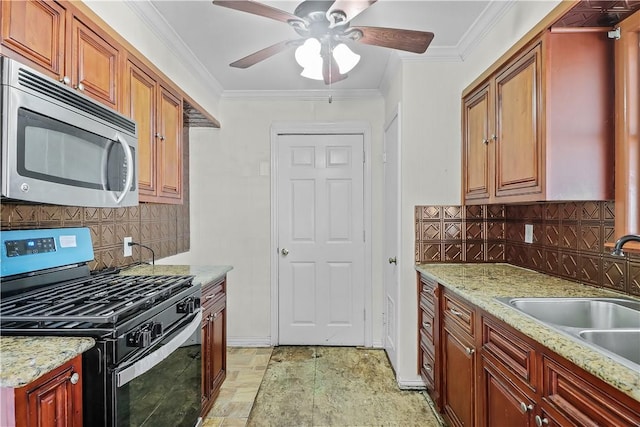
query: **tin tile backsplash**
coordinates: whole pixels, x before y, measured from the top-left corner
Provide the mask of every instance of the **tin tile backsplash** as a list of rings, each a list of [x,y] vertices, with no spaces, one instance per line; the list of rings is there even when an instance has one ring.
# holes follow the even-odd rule
[[[415,211],[415,240],[416,262],[505,262],[567,279],[598,286],[607,287],[631,294],[640,295],[640,255],[629,255],[622,257],[611,256],[603,243],[613,241],[614,221],[614,203],[610,201],[551,203],[523,205],[443,206],[416,206]],[[533,243],[524,243],[525,223],[533,225]]]
[[[187,128],[183,135],[183,190],[184,196],[182,205],[142,203],[135,207],[121,208],[88,208],[68,206],[11,203],[3,201],[0,205],[1,230],[18,229],[77,227],[89,227],[93,241],[95,260],[89,264],[92,271],[113,267],[121,267],[141,261],[151,261],[151,251],[137,246],[132,247],[133,257],[123,257],[123,238],[131,236],[134,241],[152,248],[157,259],[189,250],[190,244],[188,158],[189,137]]]

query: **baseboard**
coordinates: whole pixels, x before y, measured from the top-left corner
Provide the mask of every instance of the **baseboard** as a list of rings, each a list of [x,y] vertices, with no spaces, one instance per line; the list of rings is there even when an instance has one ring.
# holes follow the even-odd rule
[[[384,348],[384,344],[383,342],[378,340],[374,340],[372,343],[372,348]]]
[[[227,337],[227,347],[271,347],[271,337]]]
[[[423,380],[419,376],[407,378],[397,377],[397,383],[400,389],[407,390],[416,390],[425,389],[425,385]]]

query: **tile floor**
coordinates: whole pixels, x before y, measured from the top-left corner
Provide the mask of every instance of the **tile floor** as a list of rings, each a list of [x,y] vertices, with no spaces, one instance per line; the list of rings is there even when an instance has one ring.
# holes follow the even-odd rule
[[[377,425],[439,427],[440,423],[434,416],[424,395],[420,392],[399,390],[384,351],[380,350],[337,347],[282,346],[274,348],[229,348],[227,361],[228,367],[227,376],[219,397],[204,423],[204,427],[233,426],[369,426]]]

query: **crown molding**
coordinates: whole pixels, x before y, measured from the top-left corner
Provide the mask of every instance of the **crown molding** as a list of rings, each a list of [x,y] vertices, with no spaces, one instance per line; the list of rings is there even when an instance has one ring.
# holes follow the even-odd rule
[[[222,86],[200,61],[193,52],[155,7],[150,0],[124,0],[124,2],[135,14],[139,18],[146,23],[149,28],[154,34],[168,49],[172,53],[183,62],[186,68],[191,70],[198,78],[201,83],[219,97],[221,96],[224,90]]]
[[[325,90],[285,90],[281,91],[275,90],[225,90],[222,95],[222,99],[264,100],[271,99],[305,101],[309,101],[328,100],[330,96],[334,100],[347,100],[351,99],[376,98],[383,97],[379,89],[354,90],[342,90],[329,89]]]
[[[489,4],[477,18],[460,40],[456,46],[456,48],[462,60],[465,60],[473,51],[480,42],[495,25],[506,13],[510,9],[514,6],[517,0],[492,0]]]

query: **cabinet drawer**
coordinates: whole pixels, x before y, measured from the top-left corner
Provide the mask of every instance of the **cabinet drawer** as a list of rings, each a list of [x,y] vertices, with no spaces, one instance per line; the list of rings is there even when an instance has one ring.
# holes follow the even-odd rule
[[[226,293],[226,282],[224,279],[217,282],[213,282],[205,285],[202,288],[202,300],[201,304],[204,311],[225,297]]]
[[[495,357],[501,364],[500,366],[505,368],[528,385],[535,389],[535,349],[528,344],[515,333],[511,332],[506,326],[501,325],[486,317],[482,317],[482,340],[483,350]]]
[[[570,423],[576,425],[594,425],[623,426],[640,425],[640,411],[637,405],[633,407],[626,406],[618,396],[620,393],[603,383],[597,384],[588,381],[577,372],[573,372],[543,355],[542,362],[543,375],[542,394],[543,400],[550,405],[549,412],[556,412]]]
[[[429,295],[424,295],[426,294],[422,293],[420,295],[420,300],[419,302],[420,306],[423,310],[427,310],[433,312],[435,312],[435,302],[433,296]]]
[[[420,290],[422,294],[429,295],[433,298],[437,284],[434,280],[431,279],[424,276],[420,276],[420,280],[421,284]]]
[[[435,363],[433,355],[428,352],[424,346],[421,346],[422,352],[421,364],[420,371],[421,376],[425,382],[428,389],[433,390],[435,386]]]
[[[420,310],[420,330],[424,332],[427,338],[429,343],[433,345],[434,343],[434,327],[435,317],[433,313],[425,310]]]
[[[471,306],[448,293],[443,294],[443,311],[445,324],[455,324],[462,330],[468,333],[471,337],[475,337],[475,312]]]

